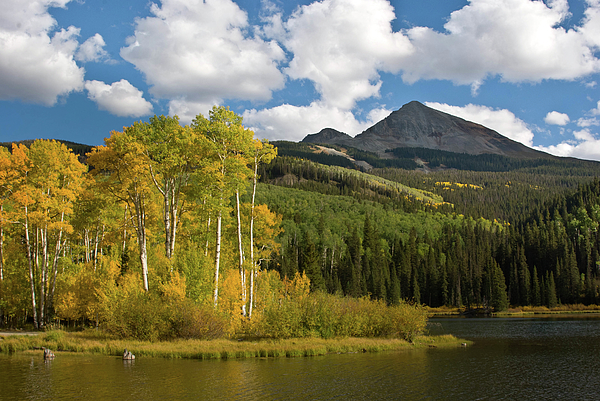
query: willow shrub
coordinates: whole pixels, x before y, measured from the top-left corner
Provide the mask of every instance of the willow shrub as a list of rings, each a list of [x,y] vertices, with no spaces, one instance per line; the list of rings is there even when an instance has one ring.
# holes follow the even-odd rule
[[[166,340],[177,338],[211,339],[225,337],[229,334],[229,320],[210,306],[199,305],[185,297],[185,281],[178,275],[174,275],[169,283],[163,286],[157,291],[145,292],[137,275],[132,274],[123,276],[119,281],[119,285],[107,285],[99,291],[99,314],[101,327],[108,332],[122,338],[132,338],[149,341]]]
[[[268,305],[254,318],[248,334],[261,337],[286,338],[319,337],[323,338],[340,337],[387,337],[402,338],[409,341],[424,331],[427,321],[427,315],[425,310],[419,306],[402,303],[392,306],[387,306],[384,302],[365,298],[358,298],[342,297],[319,292],[298,298],[285,297]]]

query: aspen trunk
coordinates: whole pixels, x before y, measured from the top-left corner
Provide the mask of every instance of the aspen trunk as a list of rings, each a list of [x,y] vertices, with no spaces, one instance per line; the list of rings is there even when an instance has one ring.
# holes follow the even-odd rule
[[[52,273],[52,280],[48,296],[48,307],[47,305],[48,310],[52,310],[53,306],[54,297],[55,291],[58,268],[58,260],[60,256],[62,238],[62,234],[63,230],[61,229],[59,232],[56,242],[54,257],[53,258],[51,271]],[[64,217],[64,212],[61,218],[61,222]]]
[[[39,237],[41,244],[41,264],[37,266],[39,271],[41,269],[40,288],[39,322],[40,326],[44,326],[46,319],[47,295],[47,281],[48,259],[47,228],[43,229],[39,229]]]
[[[215,261],[215,277],[214,300],[214,307],[216,308],[218,304],[218,295],[219,273],[220,261],[221,239],[221,224],[222,222],[221,211],[219,210],[217,218],[216,240]]]
[[[140,261],[142,269],[143,283],[145,292],[149,290],[148,279],[147,249],[147,241],[145,229],[145,201],[142,195],[136,194],[131,196],[136,210],[136,231],[138,239],[138,243],[140,256]]]
[[[239,195],[239,191],[240,190],[236,189],[236,198],[237,220],[238,241],[239,255],[239,269],[241,284],[242,310],[242,314],[245,318],[246,314],[246,305],[247,299],[245,270],[243,265],[244,261],[243,247],[242,243],[241,222],[240,204]]]
[[[29,228],[28,219],[28,209],[25,205],[25,237],[27,252],[29,272],[30,289],[31,293],[32,308],[34,321],[34,327],[39,329],[39,324],[38,317],[36,301],[35,286],[33,270],[33,257],[31,247]]]
[[[256,273],[255,269],[254,254],[254,238],[253,234],[254,218],[255,198],[257,182],[257,172],[258,162],[256,156],[255,157],[253,183],[251,203],[250,228],[250,259],[251,273],[250,294],[249,317],[250,319],[252,315],[254,296],[254,278]]]

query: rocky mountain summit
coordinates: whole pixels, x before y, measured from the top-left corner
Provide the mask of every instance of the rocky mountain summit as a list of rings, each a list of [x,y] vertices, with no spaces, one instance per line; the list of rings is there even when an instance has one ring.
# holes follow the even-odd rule
[[[383,156],[386,150],[402,147],[416,147],[441,150],[457,153],[465,153],[474,155],[485,154],[495,154],[519,158],[529,158],[552,157],[547,154],[527,147],[477,123],[470,122],[458,117],[428,107],[416,101],[412,101],[360,134],[353,138],[346,134],[327,127],[317,134],[307,135],[302,142],[347,146],[376,153]]]

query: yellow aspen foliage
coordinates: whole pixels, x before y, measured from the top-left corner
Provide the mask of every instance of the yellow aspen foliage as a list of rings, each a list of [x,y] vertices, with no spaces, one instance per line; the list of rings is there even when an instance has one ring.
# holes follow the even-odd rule
[[[305,299],[308,295],[310,291],[310,280],[304,272],[300,273],[296,272],[293,279],[289,280],[286,276],[283,281],[284,291],[285,297],[288,298],[299,301]]]
[[[59,319],[76,320],[87,318],[94,319],[93,312],[97,310],[97,300],[96,289],[99,285],[99,281],[98,276],[94,273],[93,264],[85,264],[83,265],[71,265],[66,267],[64,273],[59,276],[59,280],[57,284],[57,290],[55,306],[56,314]]]
[[[229,314],[232,316],[239,314],[241,309],[240,288],[240,283],[235,270],[231,269],[223,276],[225,276],[222,282],[222,286],[220,292],[221,293],[219,307],[220,310]]]
[[[164,299],[168,302],[177,303],[181,302],[185,299],[186,295],[186,277],[175,271],[170,274],[170,279],[168,282],[161,285],[161,289],[163,294]]]

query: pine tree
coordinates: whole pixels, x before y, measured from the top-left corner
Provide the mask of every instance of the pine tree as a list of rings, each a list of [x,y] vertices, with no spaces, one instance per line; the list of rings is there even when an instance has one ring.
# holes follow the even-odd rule
[[[532,295],[531,304],[535,306],[540,306],[542,303],[540,284],[538,277],[537,269],[535,265],[533,269],[532,288]]]
[[[311,291],[325,290],[325,282],[321,271],[320,256],[309,232],[307,231],[304,236],[304,241],[302,249],[302,264],[301,268],[310,280],[311,284]]]
[[[502,271],[496,262],[492,259],[491,264],[492,281],[491,279],[492,290],[490,304],[495,310],[504,310],[508,309],[509,304],[506,290],[506,286],[505,277]]]
[[[556,287],[553,272],[550,272],[550,275],[547,281],[547,306],[551,308],[556,307],[558,304],[556,292]]]

